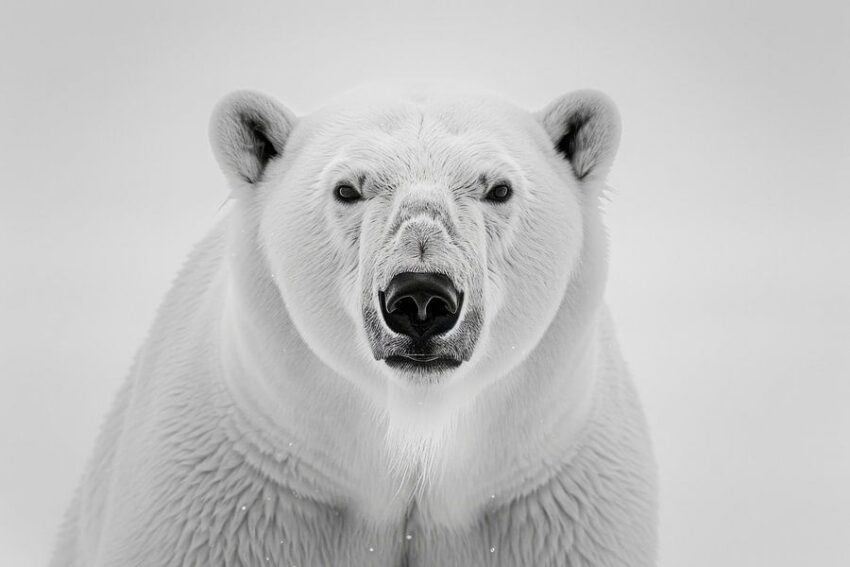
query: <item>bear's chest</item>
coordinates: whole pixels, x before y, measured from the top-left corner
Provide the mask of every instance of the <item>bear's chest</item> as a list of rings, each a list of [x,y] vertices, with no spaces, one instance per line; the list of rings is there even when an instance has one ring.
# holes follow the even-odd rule
[[[654,533],[652,463],[648,453],[630,437],[594,427],[586,436],[584,446],[541,485],[522,494],[489,503],[462,523],[447,525],[429,515],[427,503],[404,506],[377,522],[351,505],[327,503],[338,500],[310,497],[288,487],[322,484],[303,461],[258,458],[237,436],[226,434],[219,420],[196,429],[184,429],[184,420],[162,420],[149,430],[125,440],[129,449],[121,452],[111,475],[110,502],[104,515],[104,532],[93,564],[103,565],[352,566],[421,567],[430,566],[603,566],[652,564]]]
[[[197,470],[185,476],[168,491],[152,495],[147,504],[156,508],[144,524],[137,524],[115,548],[121,552],[105,564],[136,564],[140,565],[317,566],[447,567],[504,566],[616,565],[621,563],[606,550],[613,548],[611,537],[616,537],[615,519],[596,497],[599,490],[609,490],[602,478],[580,487],[571,478],[557,477],[533,493],[484,511],[465,527],[444,527],[432,522],[414,506],[410,513],[377,527],[352,511],[314,501],[264,478],[260,473],[240,467]]]

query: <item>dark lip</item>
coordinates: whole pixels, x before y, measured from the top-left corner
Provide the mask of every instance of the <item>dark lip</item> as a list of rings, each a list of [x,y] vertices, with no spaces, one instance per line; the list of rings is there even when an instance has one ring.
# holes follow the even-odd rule
[[[437,355],[421,354],[407,354],[399,355],[397,354],[388,356],[383,359],[386,364],[391,367],[409,371],[418,370],[423,370],[435,372],[439,371],[443,371],[455,368],[461,364],[462,360]]]

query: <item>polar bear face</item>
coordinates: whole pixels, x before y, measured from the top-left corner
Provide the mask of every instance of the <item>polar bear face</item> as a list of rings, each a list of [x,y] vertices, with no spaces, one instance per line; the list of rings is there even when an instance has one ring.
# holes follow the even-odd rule
[[[618,144],[619,124],[616,110],[603,94],[585,91],[562,96],[537,113],[529,113],[493,96],[421,89],[352,94],[313,114],[299,119],[267,95],[237,92],[222,101],[213,116],[211,136],[215,152],[253,226],[240,228],[261,250],[265,268],[276,287],[296,330],[317,356],[338,373],[366,387],[388,381],[398,387],[423,388],[481,387],[506,374],[536,347],[563,301],[584,246],[584,218],[588,207],[597,207],[597,195]]]

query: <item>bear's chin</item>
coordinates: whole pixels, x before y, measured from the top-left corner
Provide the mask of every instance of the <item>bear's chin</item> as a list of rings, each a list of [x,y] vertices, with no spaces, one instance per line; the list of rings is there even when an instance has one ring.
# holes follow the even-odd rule
[[[441,383],[449,378],[462,363],[463,361],[455,358],[436,355],[417,355],[395,354],[383,358],[383,363],[391,370],[393,377],[407,383],[422,385]]]

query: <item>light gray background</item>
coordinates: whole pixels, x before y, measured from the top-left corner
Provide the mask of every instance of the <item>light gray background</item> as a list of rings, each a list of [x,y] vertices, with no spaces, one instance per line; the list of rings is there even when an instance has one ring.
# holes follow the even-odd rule
[[[354,2],[318,3],[220,4],[208,1],[188,3],[63,2],[4,6],[0,15],[0,164],[2,168],[0,320],[0,563],[35,566],[46,561],[60,519],[93,446],[97,429],[181,260],[211,225],[227,192],[206,141],[207,118],[218,97],[237,87],[255,87],[276,95],[298,113],[308,112],[329,96],[369,79],[405,76],[459,77],[503,93],[532,110],[574,87],[598,87],[613,96],[625,120],[621,150],[610,179],[615,191],[607,215],[613,244],[609,294],[622,345],[644,400],[660,465],[663,566],[845,565],[850,527],[850,332],[850,234],[848,2],[714,1],[604,4],[590,1],[513,6],[492,0],[461,8],[454,2],[383,3],[359,8]]]

